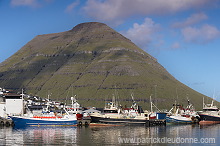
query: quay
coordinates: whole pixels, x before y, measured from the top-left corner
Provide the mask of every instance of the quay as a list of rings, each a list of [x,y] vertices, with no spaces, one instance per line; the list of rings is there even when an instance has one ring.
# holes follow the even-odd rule
[[[86,127],[90,125],[90,121],[92,120],[87,120],[83,119],[81,120],[77,120],[77,126],[82,127],[80,126],[85,126]]]
[[[165,127],[166,123],[166,119],[150,119],[149,121],[148,119],[147,126],[163,126],[164,125]]]
[[[98,123],[90,123],[90,125],[88,126],[93,127],[109,127],[114,126],[112,127],[119,126],[124,126],[126,125],[118,124],[112,124]]]
[[[131,125],[135,126],[139,125],[139,126],[143,125],[147,127],[154,126],[166,126],[166,119],[151,119],[147,120],[133,119],[107,119],[105,120],[101,120],[97,121],[99,120],[93,121],[92,119],[90,126],[129,126],[127,125],[133,126]]]

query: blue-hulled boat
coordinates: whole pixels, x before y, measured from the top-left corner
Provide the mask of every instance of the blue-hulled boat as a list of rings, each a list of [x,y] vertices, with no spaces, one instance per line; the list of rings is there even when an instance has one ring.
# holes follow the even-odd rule
[[[34,116],[30,117],[22,116],[10,116],[11,120],[12,119],[15,126],[74,126],[78,123],[77,122],[76,116],[68,115],[63,116],[65,117],[58,117],[52,116],[48,117],[44,116]]]
[[[174,116],[167,116],[166,118],[166,122],[169,123],[180,123],[178,124],[182,123],[186,123],[184,124],[190,123],[188,124],[193,123],[195,122],[191,119],[193,118],[188,117],[184,117],[180,115],[176,115]]]
[[[69,112],[64,108],[63,107],[64,113],[62,114],[57,114],[56,112],[50,111],[50,104],[47,104],[47,108],[43,109],[42,113],[38,115],[33,115],[33,113],[29,111],[27,114],[24,114],[20,116],[9,116],[12,120],[15,126],[18,127],[35,126],[73,126],[77,125],[77,118],[76,114],[69,114]]]

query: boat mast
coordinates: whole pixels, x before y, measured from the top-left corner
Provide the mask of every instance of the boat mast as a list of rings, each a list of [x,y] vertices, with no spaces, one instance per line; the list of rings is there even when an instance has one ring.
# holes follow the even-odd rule
[[[153,112],[153,104],[152,106],[151,94],[150,96],[150,109],[151,107],[150,111]]]
[[[203,98],[203,110],[205,108],[204,97]]]
[[[73,96],[75,97],[71,97],[71,100],[72,104],[71,102],[72,106],[72,109],[75,113],[77,110],[77,108],[75,104],[73,103],[76,103],[76,95]],[[74,107],[74,105],[75,105],[75,106]]]
[[[151,95],[150,97],[150,103],[151,109],[151,113],[153,113],[153,107],[154,107],[159,111],[157,112],[161,112],[160,109],[159,110],[155,104],[154,105],[151,99]]]
[[[212,101],[211,106],[215,105],[214,104],[214,100],[215,92],[215,88],[214,91]]]

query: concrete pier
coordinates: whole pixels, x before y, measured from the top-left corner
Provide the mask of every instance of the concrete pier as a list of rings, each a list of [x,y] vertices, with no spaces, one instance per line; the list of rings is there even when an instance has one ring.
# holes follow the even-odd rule
[[[86,120],[82,119],[84,120],[77,120],[77,126],[89,126],[90,125],[90,121],[92,120]]]
[[[164,119],[150,119],[148,123],[148,126],[159,126],[166,125],[166,120]]]

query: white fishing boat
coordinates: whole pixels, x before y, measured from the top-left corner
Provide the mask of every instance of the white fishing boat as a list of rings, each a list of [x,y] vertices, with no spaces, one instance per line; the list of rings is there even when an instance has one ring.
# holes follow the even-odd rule
[[[136,102],[133,101],[133,103],[131,107],[129,108],[123,108],[120,106],[118,106],[117,101],[116,103],[115,98],[113,98],[112,102],[107,103],[102,113],[91,113],[90,116],[92,120],[92,122],[98,123],[117,124],[144,124],[142,125],[148,124],[149,120],[148,116],[145,115],[145,113],[143,113],[143,111],[140,106],[137,105]]]
[[[90,124],[91,120],[91,118],[89,114],[83,110],[83,109],[77,101],[76,99],[76,95],[73,97],[71,97],[71,106],[67,106],[65,107],[67,111],[70,115],[75,115],[78,121],[78,125],[81,126],[83,125],[88,126]]]
[[[171,109],[168,113],[166,117],[166,122],[168,123],[181,124],[179,123],[187,124],[187,123],[189,124],[198,122],[198,119],[196,118],[197,114],[193,109],[194,109],[192,105],[190,103],[188,99],[188,105],[186,109],[185,109],[180,105],[175,103]]]

